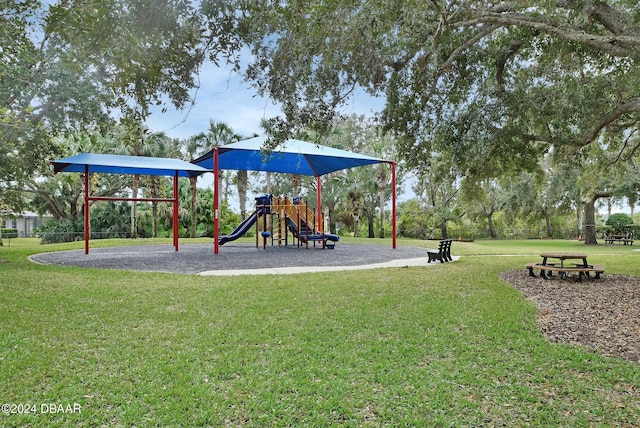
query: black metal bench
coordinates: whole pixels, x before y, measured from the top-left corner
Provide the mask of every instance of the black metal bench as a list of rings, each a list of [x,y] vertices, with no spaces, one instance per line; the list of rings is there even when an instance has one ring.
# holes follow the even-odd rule
[[[437,261],[444,263],[452,260],[451,254],[450,250],[451,250],[452,239],[443,240],[439,241],[438,250],[433,250],[429,249],[427,250],[428,258],[428,263]]]

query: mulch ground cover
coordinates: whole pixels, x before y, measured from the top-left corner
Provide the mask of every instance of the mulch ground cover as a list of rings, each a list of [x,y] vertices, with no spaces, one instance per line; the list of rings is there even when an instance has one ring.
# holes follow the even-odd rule
[[[529,277],[527,270],[502,272],[501,277],[523,293],[538,309],[538,324],[545,335],[552,341],[586,346],[599,351],[606,355],[626,359],[640,364],[640,280],[632,276],[603,274],[600,279],[588,278],[578,282],[570,278],[565,280],[557,278],[547,280]]]

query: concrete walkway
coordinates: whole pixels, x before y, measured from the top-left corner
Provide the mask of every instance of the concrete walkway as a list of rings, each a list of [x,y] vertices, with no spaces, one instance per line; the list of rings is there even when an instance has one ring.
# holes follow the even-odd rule
[[[405,268],[415,266],[434,266],[440,264],[440,262],[431,263],[427,263],[428,257],[420,257],[422,258],[404,259],[398,259],[382,263],[378,263],[355,266],[318,266],[296,267],[265,268],[259,269],[248,269],[209,271],[200,272],[199,275],[206,276],[224,276],[247,275],[284,274],[298,274],[316,272],[358,270],[384,268]],[[453,261],[456,261],[460,258],[452,255]]]

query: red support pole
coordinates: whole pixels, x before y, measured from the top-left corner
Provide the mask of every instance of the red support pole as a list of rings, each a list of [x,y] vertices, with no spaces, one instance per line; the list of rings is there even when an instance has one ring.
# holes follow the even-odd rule
[[[324,224],[322,212],[321,201],[322,201],[321,196],[321,178],[319,175],[317,178],[317,230],[322,236],[322,248],[325,249],[324,230]]]
[[[317,221],[317,230],[320,231],[324,232],[322,221],[321,194],[321,179],[318,175],[317,180],[317,210],[318,214]]]
[[[298,236],[297,243],[298,249],[301,245],[301,231],[302,219],[300,210],[300,206],[299,203],[296,207],[297,220],[297,224]]]
[[[176,171],[174,176],[173,183],[173,191],[174,195],[173,206],[173,241],[175,250],[177,253],[179,246],[179,233],[178,228],[179,230],[178,213],[179,209],[178,190],[178,171]]]
[[[91,196],[89,201],[123,201],[146,202],[173,202],[175,198],[143,198],[145,197],[140,198],[118,197]]]
[[[89,195],[90,191],[89,176],[89,168],[88,164],[85,164],[84,177],[84,185],[85,189],[84,200],[84,230],[85,250],[85,254],[89,254],[90,225],[89,216]]]
[[[283,223],[281,199],[279,196],[277,200],[276,215],[278,223],[278,246],[281,246],[282,238],[282,229]]]
[[[392,230],[392,248],[396,250],[396,162],[391,162],[392,174]]]
[[[213,175],[214,173],[213,182],[213,199],[214,228],[213,232],[214,240],[214,254],[218,254],[219,250],[219,206],[218,202],[219,194],[218,196],[219,188],[219,173],[218,154],[218,150],[216,146],[213,155],[214,164]]]
[[[307,250],[309,246],[309,241],[308,237],[309,233],[309,218],[308,220],[309,214],[308,201],[305,201],[305,223],[306,227],[305,228],[305,234],[306,246]]]

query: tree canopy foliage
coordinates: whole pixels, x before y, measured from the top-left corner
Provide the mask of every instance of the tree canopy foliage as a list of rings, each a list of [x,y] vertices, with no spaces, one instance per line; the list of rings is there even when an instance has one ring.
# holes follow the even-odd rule
[[[359,86],[373,94],[386,94],[386,105],[382,117],[385,127],[406,137],[400,152],[419,163],[427,163],[434,149],[448,154],[464,173],[489,176],[512,166],[518,168],[536,165],[538,155],[552,146],[559,152],[576,150],[595,141],[605,129],[627,143],[611,147],[624,158],[636,153],[640,138],[625,139],[636,128],[640,112],[640,15],[635,0],[605,1],[535,1],[521,2],[389,0],[305,2],[280,2],[264,0],[247,2],[244,28],[256,58],[246,73],[259,91],[283,103],[284,121],[291,128],[298,126],[323,126],[335,110]]]
[[[640,11],[635,0],[601,1],[597,0],[504,2],[476,1],[379,0],[307,2],[239,1],[243,8],[244,38],[252,45],[255,58],[246,73],[259,92],[280,101],[285,109],[280,128],[284,134],[299,127],[325,128],[341,104],[360,87],[375,95],[385,95],[386,104],[379,117],[385,130],[399,135],[397,151],[408,167],[423,175],[444,159],[450,163],[453,175],[470,180],[489,179],[536,170],[542,157],[551,155],[560,164],[576,161],[590,162],[591,145],[604,152],[607,164],[636,162],[640,152]],[[594,203],[600,197],[614,194],[614,188],[600,188],[583,195],[589,225]],[[588,234],[586,243],[596,243]]]
[[[237,42],[227,27],[233,25],[231,17],[219,12],[226,7],[225,2],[203,1],[197,7],[189,0],[61,0],[49,3],[36,0],[0,0],[0,148],[0,197],[16,209],[20,209],[22,185],[25,179],[46,165],[46,161],[58,153],[51,137],[87,129],[94,130],[103,129],[119,121],[136,129],[148,115],[150,106],[171,104],[182,109],[191,103],[199,85],[198,73],[203,60],[236,62]],[[131,139],[139,137],[138,132],[131,132]]]
[[[108,135],[119,121],[123,145],[132,149],[145,142],[144,122],[152,106],[191,107],[199,87],[198,74],[203,62],[229,63],[235,71],[242,70],[257,92],[282,104],[283,116],[267,120],[274,141],[303,132],[326,136],[338,122],[335,114],[352,95],[361,90],[384,97],[385,105],[378,118],[384,130],[393,135],[393,154],[420,179],[424,189],[444,183],[455,198],[430,199],[429,206],[443,208],[436,218],[443,225],[467,209],[489,217],[502,202],[476,198],[477,207],[459,207],[458,195],[506,184],[529,173],[539,177],[542,158],[559,173],[543,174],[550,183],[535,182],[531,194],[546,201],[522,201],[518,208],[540,213],[548,219],[558,201],[566,205],[567,195],[553,193],[571,183],[572,203],[584,204],[587,224],[593,224],[593,206],[600,196],[615,196],[637,201],[640,136],[640,15],[636,0],[543,0],[500,2],[465,0],[356,0],[350,1],[192,0],[0,0],[0,199],[5,207],[21,210],[25,185],[33,185],[33,175],[46,166],[46,160],[66,151],[59,143],[78,131]],[[383,209],[385,185],[380,186],[378,207],[372,197],[369,212]],[[376,172],[368,181],[387,179]],[[249,59],[239,61],[249,48]]]

